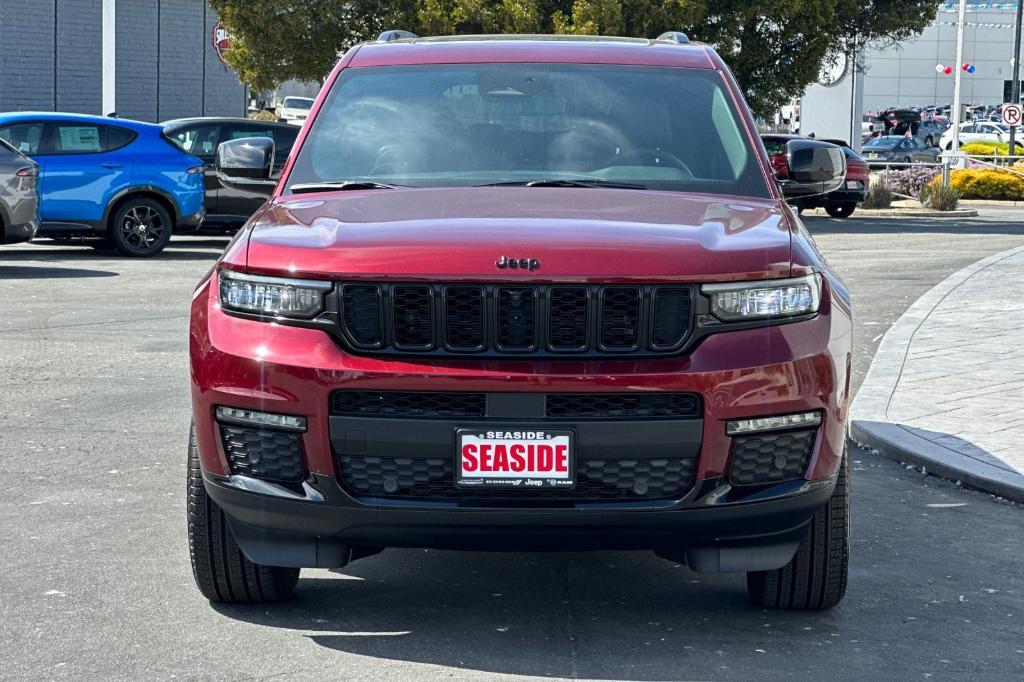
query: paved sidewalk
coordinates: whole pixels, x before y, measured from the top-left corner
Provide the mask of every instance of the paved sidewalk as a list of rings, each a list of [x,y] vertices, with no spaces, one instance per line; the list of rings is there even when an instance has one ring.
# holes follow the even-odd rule
[[[852,408],[853,439],[898,460],[926,467],[928,471],[1013,500],[1024,502],[1024,246],[984,259],[952,275],[918,300],[886,333]]]

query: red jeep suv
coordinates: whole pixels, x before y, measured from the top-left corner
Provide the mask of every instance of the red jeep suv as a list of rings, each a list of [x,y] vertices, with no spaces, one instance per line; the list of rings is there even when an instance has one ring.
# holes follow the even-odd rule
[[[189,451],[188,526],[192,566],[200,592],[215,602],[256,602],[283,599],[297,584],[300,567],[336,568],[389,547],[513,550],[643,549],[701,571],[746,572],[753,602],[766,607],[817,609],[837,604],[845,591],[848,547],[846,438],[851,356],[851,312],[848,291],[823,259],[784,197],[833,191],[842,181],[846,163],[838,147],[807,139],[787,142],[788,178],[777,182],[739,87],[715,51],[674,32],[655,40],[540,36],[425,38],[391,32],[349,50],[324,84],[268,202],[254,215],[195,291],[190,322],[191,389],[194,425]],[[223,182],[257,188],[269,184],[275,148],[267,137],[222,143],[216,165]]]

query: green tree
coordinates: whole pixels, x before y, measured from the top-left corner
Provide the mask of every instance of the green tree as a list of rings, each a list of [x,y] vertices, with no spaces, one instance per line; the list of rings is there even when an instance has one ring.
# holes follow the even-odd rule
[[[271,89],[285,79],[318,80],[325,78],[343,50],[388,28],[403,27],[423,35],[483,33],[563,33],[654,37],[667,30],[683,30],[693,38],[713,45],[734,73],[753,110],[765,117],[816,80],[823,65],[837,56],[861,49],[869,42],[901,40],[921,32],[936,16],[936,0],[375,0],[209,0],[234,38],[226,57],[245,82],[260,90]]]
[[[232,45],[224,56],[242,81],[259,91],[272,90],[285,80],[320,81],[326,77],[343,52],[356,43],[376,37],[383,29],[413,25],[416,21],[417,0],[209,0],[209,4],[232,35]]]

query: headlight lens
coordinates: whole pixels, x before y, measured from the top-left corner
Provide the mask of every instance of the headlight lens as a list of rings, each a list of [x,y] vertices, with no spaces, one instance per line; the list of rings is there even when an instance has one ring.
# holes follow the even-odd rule
[[[710,300],[713,317],[725,322],[781,318],[816,313],[819,307],[821,298],[821,281],[818,272],[804,277],[782,280],[771,280],[703,285],[702,291]]]
[[[332,286],[330,282],[311,280],[300,280],[242,274],[223,269],[219,273],[220,295],[221,305],[226,309],[263,315],[302,318],[313,317],[324,310],[324,295]]]

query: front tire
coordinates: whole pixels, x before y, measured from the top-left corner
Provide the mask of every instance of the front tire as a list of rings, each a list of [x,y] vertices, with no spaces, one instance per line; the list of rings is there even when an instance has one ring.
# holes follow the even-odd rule
[[[825,209],[829,216],[835,218],[844,219],[852,215],[856,207],[856,205],[852,203],[844,203],[840,204],[826,204]]]
[[[144,197],[136,197],[128,200],[119,206],[112,217],[108,227],[108,236],[113,245],[122,255],[141,258],[155,256],[165,248],[170,239],[173,227],[170,214],[164,206],[156,200]]]
[[[794,556],[787,565],[772,571],[751,572],[747,574],[748,593],[758,607],[799,610],[824,610],[836,605],[843,599],[847,583],[849,556],[849,510],[847,458],[844,454],[833,495],[825,505],[815,513]]]
[[[190,557],[194,578],[201,593],[212,602],[229,603],[263,603],[281,601],[292,593],[298,582],[300,569],[260,565],[249,560],[241,551],[230,528],[226,515],[207,494],[203,483],[194,426],[191,430],[188,449],[187,514]]]

